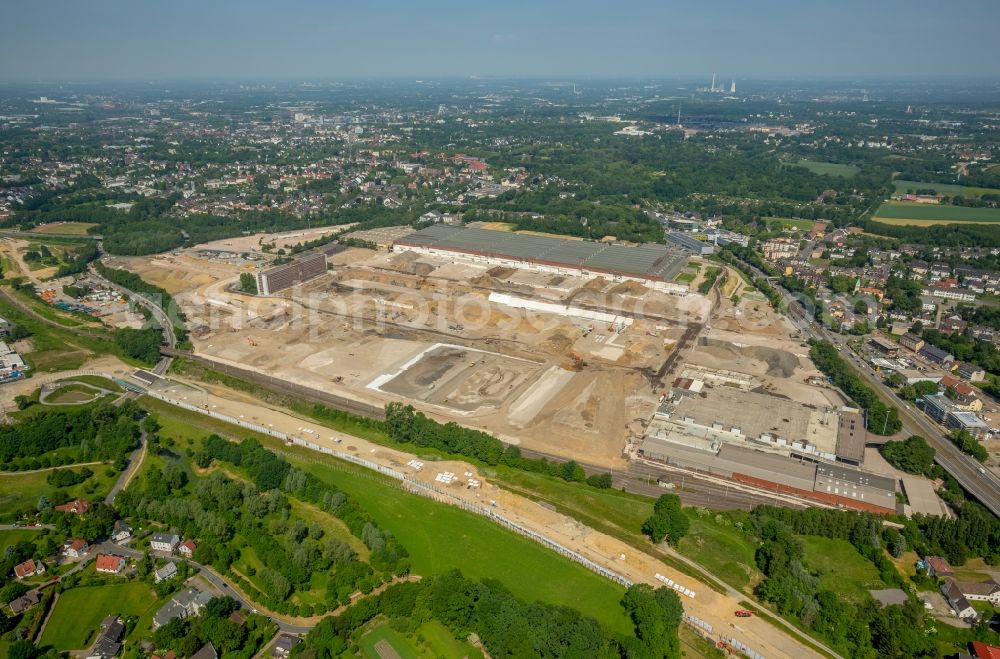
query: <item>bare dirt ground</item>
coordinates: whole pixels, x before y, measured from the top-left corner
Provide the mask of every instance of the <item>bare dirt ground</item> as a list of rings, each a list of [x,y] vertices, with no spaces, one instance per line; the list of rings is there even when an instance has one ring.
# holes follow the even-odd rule
[[[199,245],[197,249],[237,252],[261,252],[262,245],[269,244],[274,245],[274,249],[285,249],[301,243],[310,241],[348,229],[357,223],[337,225],[277,233],[261,233],[218,240]]]
[[[330,273],[269,298],[243,296],[228,289],[243,269],[198,257],[199,246],[181,253],[142,259],[115,259],[174,296],[186,313],[197,353],[294,382],[381,406],[392,400],[406,400],[442,421],[457,420],[526,447],[612,467],[622,465],[621,452],[633,422],[650,417],[657,401],[657,377],[688,323],[707,319],[707,301],[702,297],[680,298],[650,290],[639,284],[453,262],[448,259],[351,249],[329,258]],[[568,306],[564,313],[538,312],[489,301],[492,291]],[[440,345],[454,346],[466,356],[449,365],[428,350]],[[590,319],[594,311],[606,312],[632,323]],[[541,374],[553,367],[558,377],[542,378]]]
[[[650,555],[639,551],[621,541],[593,530],[568,517],[495,486],[474,467],[461,461],[426,462],[423,468],[417,469],[408,464],[415,456],[378,445],[338,432],[324,429],[313,421],[298,418],[281,409],[269,407],[242,394],[217,386],[209,389],[178,380],[161,383],[156,388],[171,398],[305,438],[321,446],[353,454],[409,474],[423,482],[440,488],[472,504],[491,508],[500,514],[541,534],[634,581],[660,586],[654,575],[661,574],[696,592],[695,598],[681,597],[685,611],[710,623],[718,633],[739,638],[765,656],[819,657],[818,654],[759,618],[739,619],[737,627],[733,612],[742,607],[738,597],[717,593],[695,579],[679,572]],[[434,479],[443,472],[451,472],[458,477],[449,486]],[[483,484],[477,488],[469,487],[469,478],[475,478]]]

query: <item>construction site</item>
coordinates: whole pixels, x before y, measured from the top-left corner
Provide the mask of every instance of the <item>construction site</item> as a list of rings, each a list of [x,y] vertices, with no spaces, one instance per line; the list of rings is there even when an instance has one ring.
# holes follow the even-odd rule
[[[710,314],[706,297],[662,292],[631,279],[616,281],[614,275],[579,272],[575,274],[502,266],[410,251],[382,252],[353,248],[328,255],[326,272],[269,295],[250,296],[238,290],[239,274],[258,270],[210,258],[203,246],[150,258],[118,259],[119,263],[169,292],[184,309],[197,355],[375,406],[398,400],[409,403],[436,418],[490,431],[503,440],[545,453],[574,456],[593,464],[611,467],[623,465],[623,446],[630,437],[638,437],[657,406],[663,380],[681,348],[692,343]]]
[[[121,259],[123,265],[170,292],[186,312],[195,354],[217,365],[239,369],[342,400],[354,409],[378,411],[389,402],[407,402],[437,420],[483,430],[529,451],[565,458],[648,481],[655,466],[728,479],[749,487],[831,505],[852,505],[856,486],[844,486],[847,497],[840,497],[840,483],[877,483],[857,508],[888,510],[893,504],[897,481],[864,472],[866,432],[844,397],[809,361],[808,348],[790,324],[732,269],[704,296],[695,289],[709,263],[696,257],[677,265],[697,271],[683,292],[644,284],[631,275],[498,262],[436,247],[434,253],[408,247],[387,251],[353,248],[325,252],[326,267],[269,296],[241,293],[238,276],[249,267],[207,258],[199,247],[146,259]],[[817,464],[855,471],[838,473],[828,497]],[[738,461],[758,463],[753,472],[728,468]],[[508,253],[521,247],[505,238]],[[408,235],[399,242],[420,242]]]

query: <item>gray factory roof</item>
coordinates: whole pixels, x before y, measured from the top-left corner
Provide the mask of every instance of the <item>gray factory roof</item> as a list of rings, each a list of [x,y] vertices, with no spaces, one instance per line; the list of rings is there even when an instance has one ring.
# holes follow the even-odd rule
[[[641,453],[647,458],[686,468],[690,468],[731,478],[734,472],[807,491],[812,491],[816,473],[814,464],[783,456],[726,444],[716,453],[653,437],[647,436],[640,446]]]
[[[515,260],[521,260],[616,273],[633,276],[671,280],[686,263],[687,256],[676,249],[664,245],[654,244],[631,246],[530,235],[476,228],[433,225],[397,240],[397,244],[423,247],[448,251],[459,251]]]
[[[895,493],[896,483],[895,479],[857,470],[852,468],[826,464],[818,464],[816,468],[817,478],[831,479],[862,486],[879,489],[891,493]]]

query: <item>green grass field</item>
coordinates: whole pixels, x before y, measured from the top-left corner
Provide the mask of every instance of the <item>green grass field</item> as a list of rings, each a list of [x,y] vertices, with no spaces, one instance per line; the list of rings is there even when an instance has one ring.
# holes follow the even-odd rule
[[[41,495],[51,492],[54,488],[46,482],[50,470],[33,473],[3,472],[0,476],[0,515],[9,515],[26,508],[34,508]],[[82,483],[68,488],[63,488],[72,499],[77,496],[92,500],[103,499],[113,484],[118,475],[111,477],[105,475],[107,465],[95,465],[90,468],[95,474]]]
[[[768,225],[778,221],[786,228],[790,228],[802,231],[806,231],[810,230],[816,221],[807,219],[779,217],[763,217],[760,219]]]
[[[818,175],[841,176],[839,177],[850,178],[856,175],[861,170],[857,166],[826,162],[807,160],[809,159],[802,159],[795,163],[798,166],[803,167]]]
[[[388,659],[396,655],[401,659],[420,659],[421,656],[418,651],[406,636],[394,630],[384,623],[374,628],[362,637],[360,644],[363,655],[366,659]],[[387,646],[382,653],[378,652],[380,646]],[[390,654],[394,651],[395,655]]]
[[[687,271],[683,271],[677,275],[674,280],[677,283],[690,283],[696,277],[696,273]]]
[[[112,614],[142,616],[160,603],[147,585],[135,582],[76,588],[63,592],[56,603],[41,639],[40,646],[51,645],[61,651],[85,648],[105,616]]]
[[[797,536],[802,541],[805,551],[803,564],[808,568],[820,574],[819,588],[831,590],[858,603],[868,596],[868,590],[885,587],[874,565],[858,553],[856,549],[847,541],[838,539],[831,539],[815,536]]]
[[[887,201],[882,204],[876,211],[872,219],[889,224],[927,225],[938,224],[959,223],[1000,222],[1000,209],[963,207],[959,206],[927,204]]]
[[[196,438],[196,443],[212,432],[233,438],[256,436],[265,446],[278,450],[298,467],[336,485],[357,499],[379,524],[396,535],[409,552],[414,574],[433,575],[458,567],[469,578],[491,577],[499,580],[516,595],[528,601],[537,600],[569,606],[598,619],[616,632],[631,633],[632,627],[619,604],[624,589],[527,539],[505,530],[482,517],[399,490],[388,480],[360,467],[356,467],[305,449],[289,447],[274,439],[221,423],[210,425],[213,420],[153,400],[141,399],[143,406],[158,413],[162,437]],[[632,494],[612,499],[626,505]],[[651,510],[651,502],[645,499],[643,510]],[[608,501],[604,506],[609,509],[614,505]],[[578,494],[585,490],[576,488]]]
[[[752,589],[761,579],[762,575],[756,567],[754,558],[755,546],[740,529],[721,521],[716,521],[713,515],[699,516],[692,509],[687,509],[691,525],[689,533],[680,541],[678,549],[684,555],[698,562],[719,578],[741,591],[750,593]]]
[[[357,499],[362,506],[380,525],[392,531],[409,552],[414,573],[424,575],[438,574],[456,568],[469,578],[494,578],[501,582],[517,596],[529,601],[538,600],[572,607],[601,621],[615,632],[629,633],[632,627],[619,604],[624,589],[527,539],[505,530],[483,517],[400,490],[387,481],[364,470],[325,458],[305,460],[293,454],[291,460],[323,480],[333,483]]]
[[[973,187],[956,184],[952,184],[930,183],[899,179],[892,181],[897,194],[905,194],[909,190],[913,191],[934,189],[935,193],[947,196],[954,196],[959,195],[967,197],[980,197],[985,194],[995,194],[1000,195],[1000,189],[991,188]]]

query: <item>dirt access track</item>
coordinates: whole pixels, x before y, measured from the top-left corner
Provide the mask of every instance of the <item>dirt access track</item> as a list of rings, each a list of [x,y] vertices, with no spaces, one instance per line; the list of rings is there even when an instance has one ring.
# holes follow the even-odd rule
[[[690,328],[707,320],[709,301],[701,295],[673,296],[637,284],[459,262],[440,257],[350,249],[329,258],[329,273],[271,297],[247,297],[231,290],[243,269],[198,257],[199,246],[179,253],[149,258],[123,258],[116,261],[172,294],[186,313],[196,354],[381,407],[389,401],[405,401],[437,419],[486,430],[513,444],[610,467],[623,466],[622,447],[656,408],[664,370],[682,337],[691,340]]]

